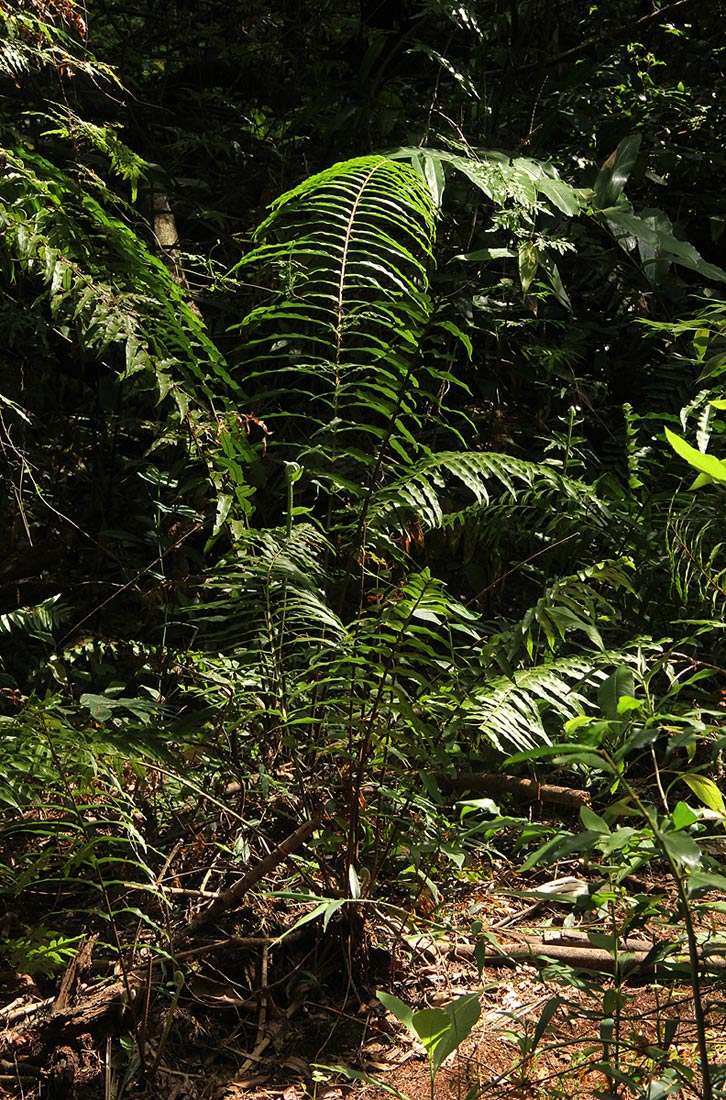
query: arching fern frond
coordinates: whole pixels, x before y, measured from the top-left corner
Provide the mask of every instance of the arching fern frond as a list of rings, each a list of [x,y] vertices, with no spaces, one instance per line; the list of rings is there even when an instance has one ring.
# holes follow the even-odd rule
[[[246,340],[241,352],[246,393],[263,408],[266,421],[274,423],[277,441],[294,449],[294,457],[331,487],[337,483],[353,494],[384,441],[405,461],[418,450],[412,431],[417,422],[416,393],[420,388],[422,367],[414,361],[419,340],[430,311],[427,274],[435,227],[434,206],[428,189],[410,167],[378,155],[340,163],[314,176],[276,200],[257,233],[260,246],[242,262],[271,266],[279,289],[272,302],[252,311],[241,324]]]
[[[67,174],[46,159],[28,151],[4,150],[5,168],[0,185],[0,258],[7,281],[14,282],[21,273],[43,286],[54,322],[67,326],[84,348],[100,356],[116,345],[124,351],[126,376],[145,372],[165,397],[170,391],[185,414],[196,387],[201,392],[215,374],[226,379],[223,358],[164,264],[153,254],[133,229],[109,212]]]
[[[583,636],[597,650],[605,650],[601,629],[618,621],[618,612],[607,592],[625,592],[635,595],[632,575],[635,567],[632,559],[626,557],[613,561],[601,561],[568,576],[558,578],[546,586],[538,601],[524,613],[519,622],[505,630],[487,643],[485,651],[495,657],[499,652],[508,666],[526,656],[532,661],[545,652],[554,653],[561,650],[565,642],[573,635]]]
[[[511,677],[498,677],[471,693],[466,702],[465,715],[467,725],[476,727],[486,741],[501,751],[522,751],[551,741],[546,724],[547,712],[560,724],[585,712],[589,694],[607,677],[609,671],[623,659],[621,654],[605,654],[596,661],[586,656],[562,658],[513,673]]]
[[[37,604],[20,608],[0,614],[0,634],[22,634],[48,644],[53,644],[53,631],[68,616],[68,610],[62,602],[59,595],[55,595]]]
[[[411,471],[374,494],[369,513],[371,527],[383,529],[397,526],[414,517],[423,528],[431,529],[452,524],[461,508],[452,503],[451,482],[457,483],[475,497],[475,509],[490,503],[492,484],[503,490],[515,502],[520,491],[535,486],[540,490],[554,489],[561,498],[585,502],[592,513],[606,519],[607,508],[591,487],[576,479],[569,478],[540,463],[523,460],[502,453],[486,452],[442,452],[430,456],[413,467]]]
[[[111,125],[100,126],[80,117],[68,107],[52,109],[48,114],[48,119],[55,125],[55,129],[47,131],[44,136],[56,136],[72,141],[80,146],[84,145],[93,149],[107,161],[111,174],[129,182],[132,201],[137,201],[139,182],[146,178],[150,165],[146,160],[127,146],[120,138],[118,133],[119,127]]]
[[[31,73],[48,68],[91,77],[95,80],[104,79],[119,84],[118,78],[110,66],[93,57],[80,41],[88,35],[85,19],[86,10],[71,0],[51,0],[33,5],[12,0],[5,0],[0,10],[0,77],[7,78],[15,82]]]
[[[159,400],[172,399],[176,407],[174,418],[184,423],[184,441],[208,469],[209,479],[218,498],[217,530],[235,502],[237,515],[248,516],[251,491],[245,483],[242,465],[227,453],[236,436],[236,411],[228,418],[231,383],[222,354],[208,334],[203,321],[165,265],[153,252],[132,225],[117,215],[110,203],[98,199],[74,177],[42,156],[23,148],[3,150],[4,169],[0,182],[0,282],[31,287],[35,300],[32,309],[43,312],[50,323],[79,347],[110,368],[133,388]]]
[[[293,662],[298,658],[305,664],[311,660],[313,651],[332,644],[345,632],[340,620],[328,605],[323,588],[324,577],[323,560],[330,547],[326,539],[309,524],[298,524],[290,533],[273,529],[243,532],[231,554],[210,573],[198,603],[191,611],[194,621],[208,640],[224,650],[244,650],[246,663],[271,660],[276,668],[282,660]]]
[[[365,610],[350,629],[357,637],[357,650],[368,660],[374,681],[384,675],[399,686],[417,684],[416,692],[428,689],[433,674],[443,677],[455,676],[470,664],[483,635],[477,616],[452,596],[444,583],[427,569],[410,573],[402,585],[388,594],[379,609]]]

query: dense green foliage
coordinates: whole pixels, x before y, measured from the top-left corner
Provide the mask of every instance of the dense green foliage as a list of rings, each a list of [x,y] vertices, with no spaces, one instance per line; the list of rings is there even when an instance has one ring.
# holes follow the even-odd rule
[[[93,0],[84,14],[69,0],[13,0],[0,7],[0,318],[0,431],[4,549],[0,575],[0,796],[8,808],[0,884],[9,911],[26,899],[3,949],[11,965],[49,975],[62,968],[82,935],[99,930],[109,952],[134,952],[142,921],[149,944],[172,955],[181,914],[159,887],[182,819],[227,806],[227,826],[209,839],[232,870],[322,808],[326,815],[292,885],[303,896],[394,901],[462,873],[502,835],[529,868],[580,853],[616,891],[647,862],[661,858],[687,899],[717,884],[718,858],[701,838],[725,819],[718,787],[723,739],[726,429],[722,174],[723,103],[716,90],[724,56],[719,3],[545,5],[534,0],[368,4],[159,4],[148,12]],[[570,827],[525,821],[520,810],[452,809],[445,779],[478,769],[534,774],[593,792],[604,814]],[[246,794],[234,810],[224,790],[234,780]],[[360,945],[366,934],[352,918],[346,933]]]

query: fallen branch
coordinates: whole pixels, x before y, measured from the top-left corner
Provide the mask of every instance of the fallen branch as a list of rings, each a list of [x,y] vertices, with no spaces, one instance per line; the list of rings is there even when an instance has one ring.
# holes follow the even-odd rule
[[[574,968],[610,974],[615,973],[615,961],[610,951],[578,945],[554,944],[540,940],[503,947],[500,952],[487,948],[484,953],[483,960],[485,966],[493,967],[514,965],[523,963],[538,967],[546,965],[548,961],[561,962]],[[670,966],[689,967],[688,955],[670,956],[667,960],[651,961],[643,967],[650,951],[627,951],[627,960],[621,960],[621,968],[632,972],[640,969],[653,970],[665,961]],[[726,970],[726,956],[710,956],[703,966],[720,971]]]
[[[0,1021],[3,1027],[7,1028],[19,1021],[27,1019],[36,1014],[43,1009],[49,1007],[54,1003],[55,997],[50,997],[43,1000],[27,1003],[16,1007],[17,1001],[13,1003],[0,1011]]]
[[[78,1036],[87,1032],[109,1034],[123,1027],[127,1022],[126,1011],[142,1001],[150,981],[154,986],[158,979],[157,972],[164,959],[155,957],[129,969],[127,973],[128,987],[123,979],[116,979],[87,988],[79,996],[76,1004],[58,1009],[56,996],[18,1007],[9,1006],[0,1016],[0,1056],[11,1051],[16,1058],[21,1051],[42,1055],[55,1048],[60,1041],[72,1041]],[[256,937],[230,936],[213,942],[198,944],[175,955],[178,960],[190,959],[230,946],[246,948],[259,947],[266,949],[276,946],[278,937]],[[286,937],[286,944],[306,933],[304,927]],[[42,1012],[42,1018],[32,1024],[34,1030],[29,1030],[28,1021]],[[128,989],[131,993],[132,1005],[128,1004]]]
[[[544,931],[538,936],[523,933],[521,937],[525,942],[542,943],[549,945],[559,945],[581,947],[588,950],[597,950],[596,946],[590,942],[588,931],[573,929],[553,929]],[[642,953],[647,954],[655,944],[647,940],[629,937],[620,941],[618,947],[620,951]]]
[[[129,975],[128,985],[122,978],[108,985],[87,990],[77,1004],[52,1013],[48,1022],[53,1031],[63,1035],[76,1034],[91,1030],[111,1013],[117,1014],[120,1021],[127,1006],[129,990],[135,1000],[138,996],[139,991],[144,985],[143,979]]]
[[[130,999],[137,1002],[152,979],[151,971],[160,960],[146,961],[141,967],[128,969],[125,980],[118,979],[85,990],[74,1005],[70,1002],[77,989],[80,976],[90,963],[95,937],[91,937],[66,972],[58,996],[12,1009],[0,1017],[5,1030],[0,1038],[0,1053],[28,1048],[32,1051],[45,1051],[57,1045],[61,1035],[64,1042],[86,1032],[111,1031],[122,1025]],[[172,947],[187,945],[195,933],[222,914],[237,906],[245,894],[306,841],[318,826],[322,816],[322,810],[299,827],[227,890],[215,896],[210,906],[191,921],[173,940]],[[261,946],[266,950],[275,943],[274,938],[230,936],[209,944],[197,944],[179,954],[179,958],[194,957],[228,945],[249,947]],[[53,1009],[41,1019],[33,1032],[28,1031],[24,1021],[49,1008]],[[21,1024],[22,1030],[10,1028],[12,1024]]]
[[[300,826],[232,886],[218,895],[209,907],[197,915],[186,927],[180,939],[186,940],[223,913],[237,906],[247,892],[280,864],[289,855],[300,847],[312,834],[319,824],[322,814],[318,813]]]
[[[26,1048],[33,1053],[53,1049],[62,1036],[64,1042],[86,1032],[92,1032],[102,1023],[106,1026],[111,1022],[121,1024],[128,999],[126,984],[120,979],[111,983],[85,991],[82,999],[77,1005],[50,1012],[39,1022],[35,1031],[29,1032],[23,1021],[20,1031],[8,1028],[0,1038],[0,1055],[12,1050],[15,1054]],[[137,995],[142,986],[142,981],[129,975],[129,985],[133,996]],[[42,1008],[51,1007],[55,998],[30,1006],[35,1013]]]
[[[94,934],[86,939],[68,965],[62,979],[58,993],[53,1006],[53,1012],[57,1013],[66,1009],[72,1002],[81,980],[90,969],[92,961],[93,951],[99,934]]]
[[[441,774],[436,777],[441,786],[457,794],[487,795],[505,793],[514,795],[528,802],[540,802],[567,806],[575,809],[590,804],[589,792],[579,789],[550,784],[544,784],[532,779],[508,776],[497,773],[473,772],[453,777]]]
[[[216,940],[203,943],[179,952],[175,953],[175,958],[179,961],[205,955],[227,947],[248,948],[265,948],[275,945],[279,937],[272,936],[252,937],[232,935]],[[298,937],[294,932],[285,937],[287,942]]]

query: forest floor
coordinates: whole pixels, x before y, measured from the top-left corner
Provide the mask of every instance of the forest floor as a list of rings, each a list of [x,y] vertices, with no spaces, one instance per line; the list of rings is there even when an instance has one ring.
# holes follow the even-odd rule
[[[440,1006],[465,993],[480,992],[481,1015],[470,1036],[445,1062],[434,1083],[435,1100],[558,1096],[647,1095],[648,1082],[661,1078],[669,1063],[698,1072],[698,1058],[692,989],[681,980],[658,980],[637,970],[619,985],[619,1008],[613,1009],[614,979],[608,974],[578,969],[566,985],[561,958],[543,968],[524,961],[505,965],[488,958],[480,974],[473,955],[479,927],[494,931],[504,951],[520,950],[533,939],[569,937],[576,962],[593,915],[575,917],[571,902],[522,898],[522,882],[504,869],[480,883],[460,884],[454,896],[433,914],[417,916],[422,932],[406,921],[404,932],[370,919],[367,990],[362,989],[345,970],[343,945],[332,929],[321,939],[313,924],[273,948],[227,945],[192,962],[176,998],[169,985],[142,994],[145,1003],[119,1046],[119,1028],[101,1028],[89,1017],[88,1029],[38,1042],[38,1028],[47,1027],[60,986],[30,983],[9,985],[0,1014],[0,1097],[130,1098],[150,1100],[307,1100],[383,1100],[387,1095],[422,1100],[432,1096],[427,1062],[420,1047],[374,996],[377,989],[393,992],[410,1005]],[[714,1026],[709,1035],[713,1064],[726,1062],[726,1031]],[[717,988],[708,985],[704,1002],[710,1022],[723,1019]],[[655,924],[637,934],[655,943],[667,934],[667,927]],[[98,976],[86,986],[81,980],[74,995],[80,1004],[98,988]],[[718,931],[724,914],[703,915],[702,931]],[[138,1043],[146,1052],[147,1084],[139,1084]],[[534,1044],[538,1022],[559,997],[544,1031]],[[623,1079],[609,1084],[603,1066],[615,1065]],[[572,882],[572,866],[559,881]]]
[[[290,1021],[286,1045],[288,1057],[263,1059],[247,1077],[233,1077],[206,1093],[188,1093],[180,1086],[170,1094],[179,1099],[200,1095],[229,1100],[243,1096],[257,1100],[281,1096],[282,1100],[340,1100],[347,1095],[362,1100],[382,1100],[392,1095],[404,1100],[452,1100],[556,1096],[590,1098],[616,1093],[621,1098],[647,1093],[648,1083],[663,1074],[664,1062],[655,1052],[665,1044],[680,1066],[693,1070],[697,1092],[699,1063],[692,988],[686,983],[645,980],[644,975],[618,985],[622,998],[616,1038],[600,1029],[605,1015],[603,1000],[616,986],[611,975],[581,972],[581,988],[563,986],[555,963],[547,970],[527,964],[486,966],[480,972],[473,960],[470,937],[452,935],[408,937],[412,949],[396,984],[398,994],[410,1003],[440,1006],[465,993],[481,992],[481,1015],[470,1036],[445,1062],[432,1085],[426,1056],[401,1025],[375,999],[361,1004],[355,1015],[344,1015],[336,1005],[306,1005],[304,1016]],[[469,929],[475,918],[487,927],[499,926],[498,941],[521,947],[526,936],[546,936],[562,926],[569,910],[552,904],[524,904],[497,890],[504,884],[492,880],[483,892],[473,890],[438,917],[450,928]],[[726,1032],[720,1024],[708,1032],[713,1064],[726,1061]],[[534,1050],[529,1049],[544,1008],[554,996],[562,999]],[[723,1011],[716,991],[711,987],[703,1004],[721,1021]],[[607,1061],[618,1066],[624,1080],[609,1083],[602,1067]],[[707,923],[712,932],[723,922],[716,913]],[[653,942],[664,936],[664,928],[650,928]],[[641,1086],[629,1090],[625,1076]],[[311,1064],[318,1067],[311,1080]]]

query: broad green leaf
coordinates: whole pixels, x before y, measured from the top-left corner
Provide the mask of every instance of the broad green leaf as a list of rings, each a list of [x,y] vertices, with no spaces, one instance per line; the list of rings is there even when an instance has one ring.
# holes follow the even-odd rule
[[[589,1069],[603,1073],[606,1077],[623,1084],[629,1091],[636,1092],[638,1083],[634,1077],[628,1074],[614,1065],[612,1061],[606,1062],[593,1062],[589,1063]],[[606,1094],[611,1097],[612,1093]]]
[[[466,854],[465,850],[450,842],[441,841],[441,851],[460,869],[464,866],[466,859]]]
[[[684,801],[679,801],[676,805],[671,813],[671,820],[675,829],[680,830],[688,827],[697,821],[698,817],[688,805]]]
[[[575,190],[562,180],[544,177],[536,180],[537,190],[543,193],[560,211],[569,216],[576,217],[581,211],[581,201]]]
[[[609,855],[616,851],[620,850],[629,844],[632,839],[637,835],[638,831],[632,827],[624,826],[607,835],[603,835],[597,844],[598,850],[604,855]]]
[[[606,821],[588,807],[583,805],[579,812],[581,821],[585,829],[589,830],[595,833],[610,834],[610,829]]]
[[[564,1003],[564,999],[557,994],[548,1000],[543,1007],[532,1038],[532,1042],[528,1052],[530,1056],[537,1047],[554,1015],[560,1006]]]
[[[642,224],[654,231],[654,237],[642,230],[636,234],[638,248],[645,273],[651,283],[655,286],[661,286],[665,281],[673,261],[673,256],[669,254],[666,243],[672,236],[672,224],[665,213],[658,209],[640,210],[638,217]]]
[[[721,814],[726,814],[726,807],[723,796],[716,783],[709,778],[697,773],[689,773],[680,776],[681,780],[687,785],[701,802],[710,809]]]
[[[618,935],[614,933],[606,933],[591,931],[587,936],[589,942],[596,948],[607,951],[611,956],[615,957],[617,951],[619,939]]]
[[[418,1038],[418,1033],[413,1023],[414,1013],[412,1009],[396,996],[383,991],[377,991],[376,996],[386,1009],[392,1013],[409,1031],[414,1038]]]
[[[675,1068],[667,1067],[660,1076],[650,1081],[644,1095],[644,1100],[662,1100],[682,1090],[683,1086],[683,1081],[681,1076]]]
[[[618,704],[621,697],[625,696],[632,697],[634,693],[634,681],[632,672],[627,666],[621,665],[602,683],[598,691],[598,703],[603,714],[610,720],[615,720],[618,716]]]
[[[518,262],[520,281],[523,294],[526,295],[536,273],[538,265],[538,253],[535,245],[530,242],[524,242],[519,246],[518,253]]]
[[[545,254],[540,256],[540,263],[546,274],[556,298],[559,303],[570,312],[572,312],[572,304],[565,288],[558,268],[553,259]]]
[[[112,717],[115,705],[114,701],[108,699],[106,696],[88,693],[86,693],[80,696],[80,704],[87,707],[95,721],[102,723],[106,722]]]
[[[359,877],[352,863],[349,867],[348,873],[350,892],[350,897],[355,900],[358,900],[361,896],[361,889]]]
[[[467,358],[471,361],[473,353],[473,346],[470,338],[461,328],[451,321],[445,320],[436,323],[436,327],[441,328],[447,331],[457,339],[464,347],[467,353]]]
[[[695,868],[701,863],[701,850],[692,838],[686,832],[666,832],[660,834],[660,839],[672,860],[680,866],[688,868]]]
[[[621,717],[629,713],[642,709],[643,701],[639,700],[632,696],[626,694],[619,697],[617,705],[617,716]]]
[[[498,817],[500,810],[496,803],[490,798],[486,797],[481,798],[460,800],[456,804],[462,807],[461,813],[462,819],[466,814],[480,810]]]
[[[447,1056],[459,1047],[463,1041],[467,1038],[480,1016],[480,1006],[479,995],[474,993],[461,996],[449,1004],[440,1008],[424,1009],[413,1014],[413,1026],[429,1057],[432,1074],[436,1073]]]
[[[675,452],[692,466],[716,481],[726,482],[726,462],[708,454],[703,453],[694,448],[679,436],[666,427],[665,432],[666,438]]]
[[[719,479],[715,479],[710,475],[700,472],[689,487],[689,490],[693,491],[716,483]]]
[[[626,246],[626,250],[630,249],[629,240],[648,245],[655,256],[695,271],[705,278],[718,282],[726,282],[726,271],[719,267],[704,260],[693,245],[676,237],[653,224],[649,221],[632,213],[625,207],[613,206],[602,210],[601,214],[607,221],[612,231]],[[619,234],[618,230],[623,230],[625,234]]]
[[[691,894],[704,890],[717,890],[722,893],[726,892],[726,876],[720,874],[702,871],[698,870],[693,872],[689,877],[688,882],[688,889]]]
[[[421,159],[423,163],[423,173],[432,195],[432,197],[437,208],[441,208],[445,186],[445,173],[441,161],[437,159],[424,154]]]
[[[637,160],[642,139],[640,134],[635,133],[625,137],[603,164],[596,179],[594,190],[594,194],[596,205],[601,208],[614,204],[620,196]]]

